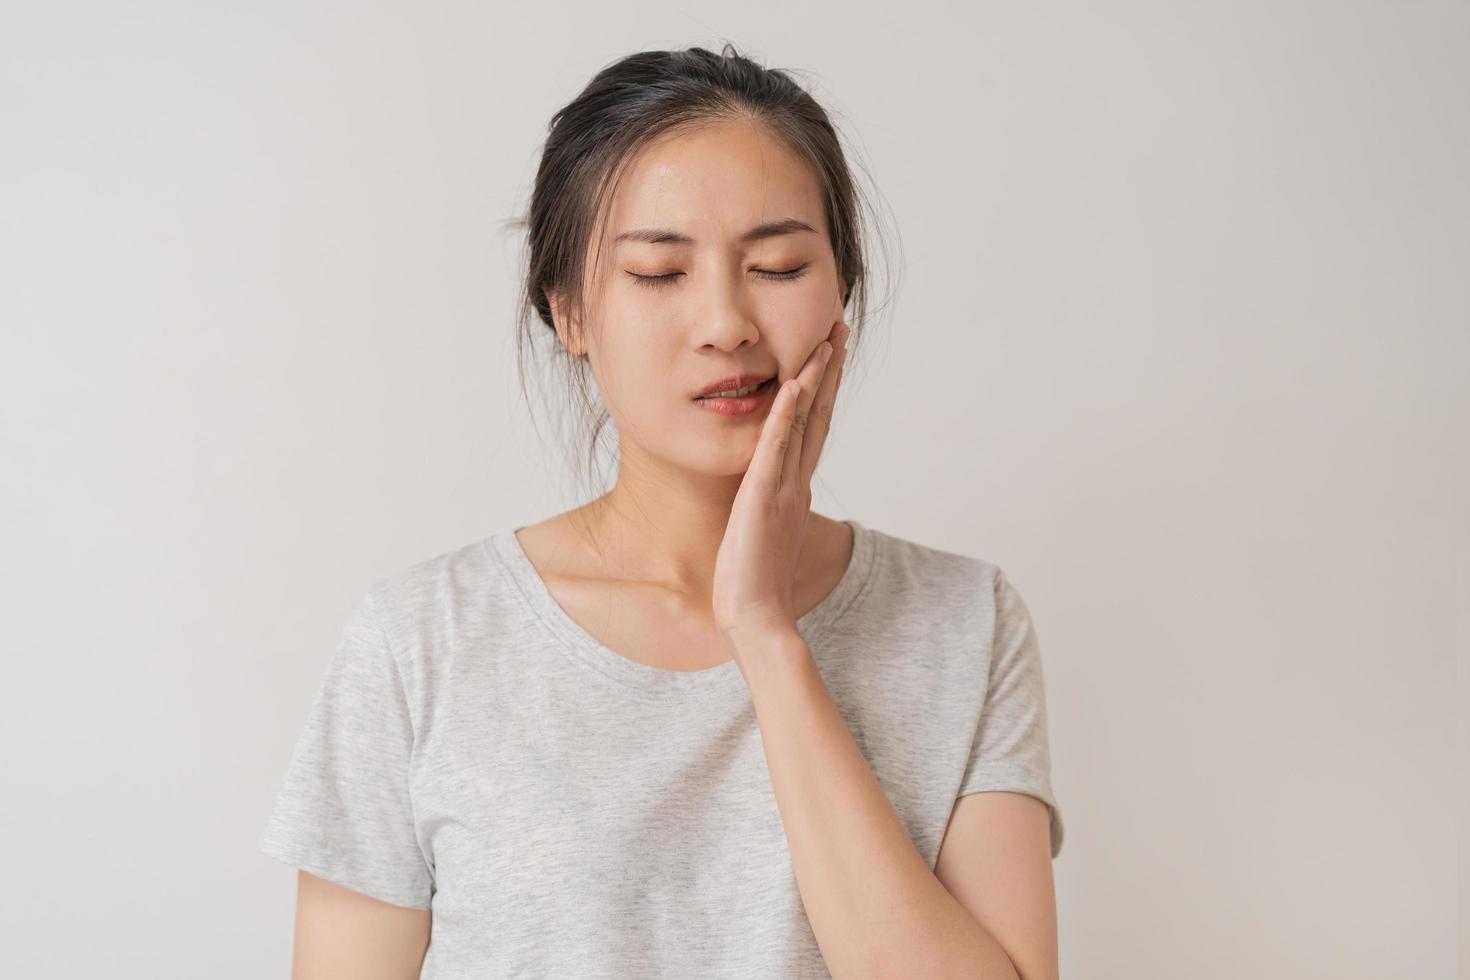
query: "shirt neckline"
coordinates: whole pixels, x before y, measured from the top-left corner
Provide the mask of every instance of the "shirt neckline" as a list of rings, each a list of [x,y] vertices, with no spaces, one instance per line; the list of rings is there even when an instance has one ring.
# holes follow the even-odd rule
[[[500,531],[486,540],[487,548],[500,559],[530,610],[559,642],[558,647],[617,683],[651,698],[700,696],[739,693],[746,688],[744,677],[733,659],[709,668],[691,671],[670,670],[634,661],[612,650],[586,631],[558,604],[515,534],[522,526]],[[844,612],[866,584],[872,567],[876,544],[876,533],[855,519],[843,520],[854,532],[853,548],[847,567],[837,585],[815,606],[797,620],[797,629],[809,645]]]

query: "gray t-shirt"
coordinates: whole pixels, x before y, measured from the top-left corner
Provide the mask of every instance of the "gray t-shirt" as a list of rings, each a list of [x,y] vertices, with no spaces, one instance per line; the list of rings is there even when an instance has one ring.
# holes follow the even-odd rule
[[[599,643],[556,603],[512,531],[508,529],[374,583],[358,602],[313,701],[258,846],[261,853],[381,900],[434,913],[424,978],[575,977],[830,978],[802,906],[748,688],[734,661],[698,671],[673,671],[634,662]],[[933,867],[956,797],[985,789],[1028,793],[1050,805],[1051,856],[1061,851],[1064,825],[1052,790],[1042,669],[1036,633],[1020,594],[995,564],[901,539],[848,520],[856,535],[853,556],[840,584],[797,623],[849,728],[921,855]]]

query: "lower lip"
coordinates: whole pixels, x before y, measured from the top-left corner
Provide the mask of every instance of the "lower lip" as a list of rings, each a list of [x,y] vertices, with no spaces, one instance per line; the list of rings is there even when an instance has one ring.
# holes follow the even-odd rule
[[[725,416],[743,416],[757,411],[768,399],[769,393],[776,388],[775,379],[769,379],[757,390],[749,395],[737,398],[725,397],[711,397],[694,399],[696,405],[708,411]]]

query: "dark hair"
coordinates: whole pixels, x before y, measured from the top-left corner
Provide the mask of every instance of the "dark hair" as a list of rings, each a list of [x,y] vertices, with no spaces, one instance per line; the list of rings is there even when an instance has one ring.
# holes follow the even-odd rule
[[[525,279],[517,310],[517,364],[522,393],[526,391],[525,350],[540,335],[549,340],[553,358],[569,372],[572,383],[563,390],[578,392],[590,431],[585,456],[589,472],[596,469],[598,440],[610,416],[588,393],[586,358],[572,355],[558,339],[547,293],[558,292],[583,324],[586,254],[597,220],[631,157],[658,137],[722,119],[748,119],[764,125],[812,168],[823,193],[827,224],[838,273],[847,286],[843,301],[851,331],[849,346],[855,354],[869,316],[869,265],[860,206],[865,203],[852,177],[837,132],[824,109],[787,71],[762,67],[727,43],[718,55],[701,47],[633,53],[601,69],[575,98],[555,113],[541,154],[527,216],[512,224],[526,229]],[[844,368],[844,388],[851,371]]]

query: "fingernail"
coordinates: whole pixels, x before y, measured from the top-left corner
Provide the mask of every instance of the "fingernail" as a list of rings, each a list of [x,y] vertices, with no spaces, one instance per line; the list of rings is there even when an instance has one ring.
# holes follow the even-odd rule
[[[828,342],[824,341],[821,353],[821,358],[825,361],[829,359],[832,353],[832,345]]]

